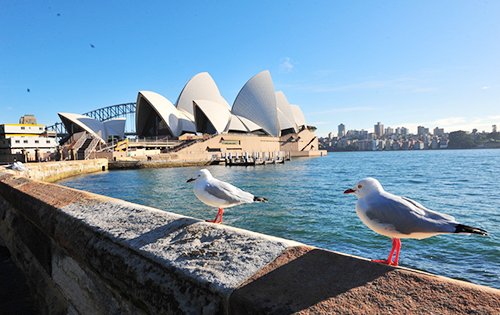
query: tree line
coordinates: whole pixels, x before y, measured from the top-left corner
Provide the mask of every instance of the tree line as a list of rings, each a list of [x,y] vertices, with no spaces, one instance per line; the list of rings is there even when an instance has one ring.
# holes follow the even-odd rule
[[[493,132],[485,134],[478,134],[475,128],[472,133],[468,133],[464,131],[454,131],[449,134],[449,138],[448,148],[455,149],[469,149],[477,147],[477,146],[485,144],[489,142],[500,142],[500,132]]]

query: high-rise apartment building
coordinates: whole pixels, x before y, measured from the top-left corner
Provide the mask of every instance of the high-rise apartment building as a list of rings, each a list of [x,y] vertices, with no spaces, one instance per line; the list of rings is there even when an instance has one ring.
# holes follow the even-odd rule
[[[418,126],[417,128],[417,132],[419,136],[420,136],[424,135],[429,134],[429,128],[425,128],[424,126]]]
[[[384,125],[379,122],[375,125],[374,126],[374,133],[376,137],[380,137],[383,136],[384,132]]]
[[[444,133],[444,128],[440,128],[436,127],[433,132],[434,135],[443,135]]]
[[[345,137],[346,133],[346,129],[344,124],[342,122],[338,127],[338,137],[341,138]]]

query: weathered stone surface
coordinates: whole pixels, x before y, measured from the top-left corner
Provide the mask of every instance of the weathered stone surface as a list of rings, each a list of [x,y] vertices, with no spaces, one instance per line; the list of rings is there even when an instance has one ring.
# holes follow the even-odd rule
[[[230,314],[414,314],[498,314],[500,309],[500,290],[493,289],[399,267],[393,267],[372,262],[365,259],[305,246],[291,247],[281,256],[252,277],[232,294],[230,301]]]
[[[188,312],[201,313],[207,302],[213,308],[223,311],[225,302],[234,288],[281,254],[285,249],[298,243],[225,226],[207,223],[199,220],[170,213],[117,200],[102,200],[90,197],[61,208],[60,211],[68,215],[74,222],[63,221],[56,229],[58,234],[71,235],[75,230],[86,231],[70,237],[56,237],[64,243],[65,248],[70,248],[108,280],[124,291],[132,285],[137,289],[144,286],[146,291],[139,294],[147,295],[148,287],[153,286],[164,289],[164,294],[179,303],[179,308]],[[195,297],[209,295],[209,299],[197,302]],[[117,275],[122,279],[116,282]],[[177,282],[176,286],[170,285]]]

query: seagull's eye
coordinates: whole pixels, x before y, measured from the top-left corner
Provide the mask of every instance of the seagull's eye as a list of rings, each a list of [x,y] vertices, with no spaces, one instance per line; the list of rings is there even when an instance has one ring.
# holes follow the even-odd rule
[[[362,189],[362,185],[358,185],[359,190],[361,187]]]

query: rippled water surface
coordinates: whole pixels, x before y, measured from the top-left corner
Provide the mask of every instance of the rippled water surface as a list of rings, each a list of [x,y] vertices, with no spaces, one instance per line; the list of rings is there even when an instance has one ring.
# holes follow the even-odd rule
[[[318,247],[373,259],[386,259],[391,248],[391,240],[372,231],[363,224],[354,212],[357,198],[353,195],[344,195],[343,191],[354,186],[359,179],[370,176],[377,178],[388,192],[408,197],[421,203],[428,208],[455,216],[458,222],[488,230],[491,236],[487,237],[475,235],[441,235],[422,240],[402,240],[400,265],[479,284],[500,288],[500,150],[447,150],[441,151],[353,152],[333,153],[321,158],[297,158],[283,165],[271,165],[247,167],[206,166],[215,177],[233,184],[256,195],[269,199],[269,203],[255,203],[228,208],[224,213],[224,224],[293,240]],[[101,194],[160,209],[202,219],[214,219],[218,210],[205,205],[194,196],[192,183],[185,183],[200,167],[181,168],[149,169],[105,172],[71,178],[57,183],[62,185]]]

